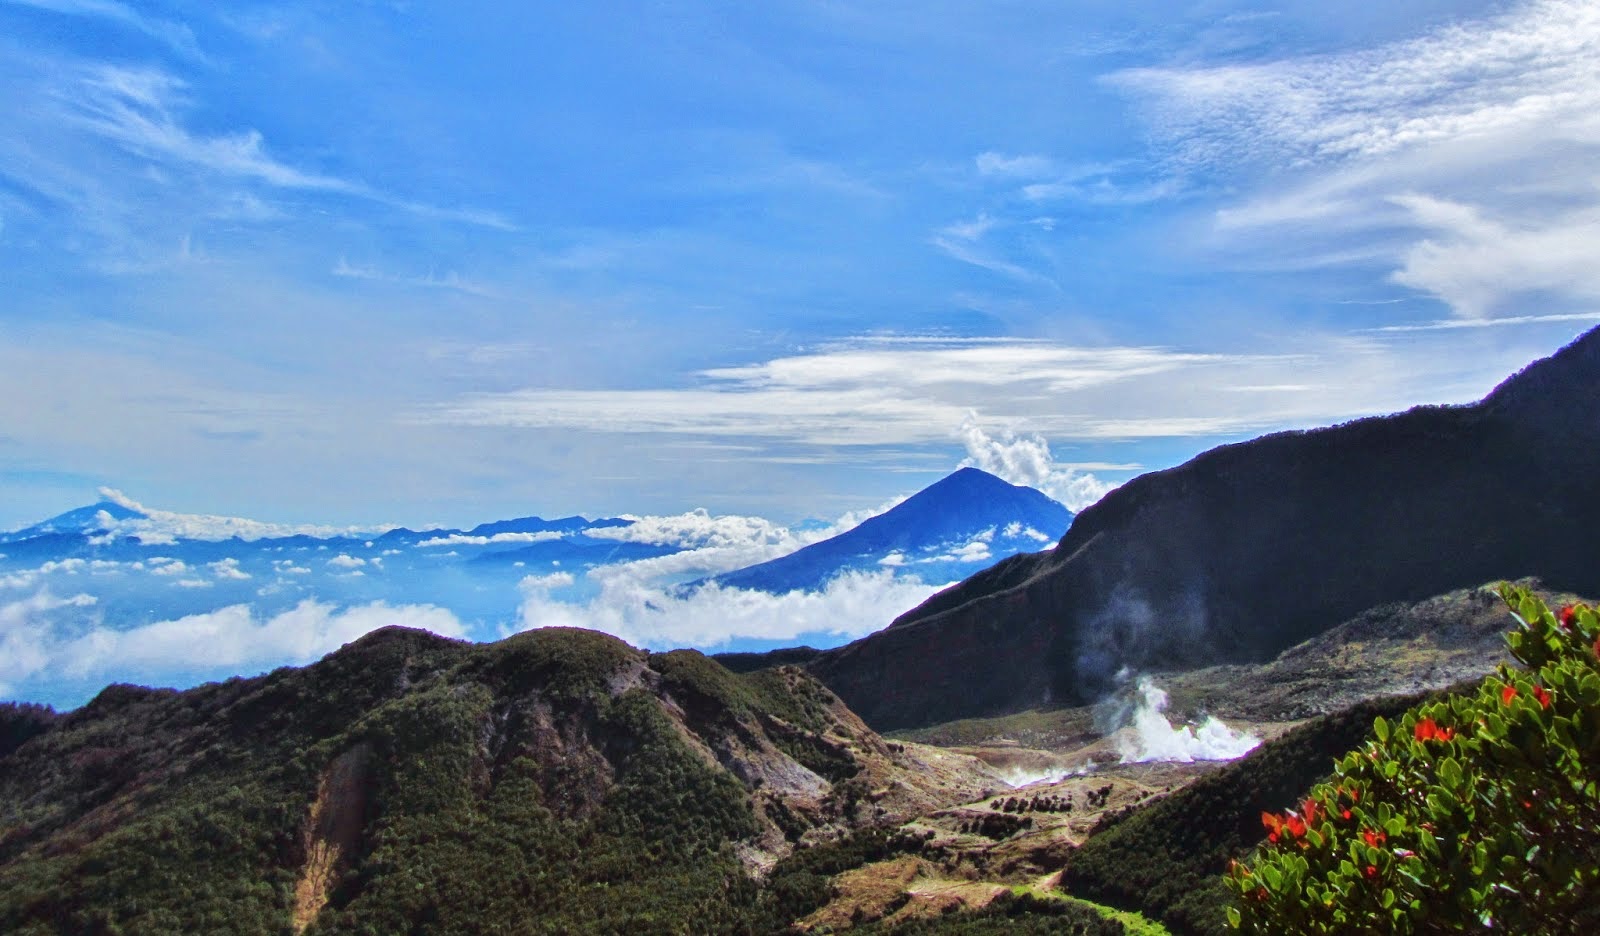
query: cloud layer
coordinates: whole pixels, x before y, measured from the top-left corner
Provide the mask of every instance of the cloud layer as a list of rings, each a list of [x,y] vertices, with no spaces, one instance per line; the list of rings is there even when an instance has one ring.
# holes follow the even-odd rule
[[[577,626],[606,632],[637,646],[659,649],[687,646],[716,647],[736,638],[790,642],[807,635],[852,639],[882,628],[896,617],[939,590],[914,578],[897,578],[887,571],[879,573],[845,573],[817,592],[796,591],[778,595],[711,584],[683,594],[651,585],[630,574],[604,578],[599,596],[579,604],[556,599],[553,591],[574,584],[571,575],[531,576],[523,581],[524,600],[516,630],[548,626]]]
[[[450,611],[427,605],[391,606],[381,601],[345,609],[308,599],[288,610],[262,619],[247,605],[234,605],[212,611],[125,629],[107,628],[85,614],[96,602],[89,594],[60,599],[43,589],[32,596],[0,605],[0,696],[12,696],[39,679],[100,683],[122,681],[159,685],[187,684],[207,676],[247,674],[283,665],[308,663],[377,628],[394,625],[422,628],[447,637],[466,637],[465,628]]]

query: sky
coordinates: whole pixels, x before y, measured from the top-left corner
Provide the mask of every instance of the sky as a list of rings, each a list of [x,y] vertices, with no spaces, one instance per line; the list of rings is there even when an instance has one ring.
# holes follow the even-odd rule
[[[91,501],[103,485],[160,508],[284,523],[468,525],[498,517],[739,512],[790,523],[870,508],[929,484],[964,461],[1043,488],[1078,509],[1137,472],[1173,465],[1219,443],[1431,403],[1467,402],[1600,320],[1600,6],[1587,2],[936,2],[817,0],[558,4],[0,0],[0,528],[16,527]]]

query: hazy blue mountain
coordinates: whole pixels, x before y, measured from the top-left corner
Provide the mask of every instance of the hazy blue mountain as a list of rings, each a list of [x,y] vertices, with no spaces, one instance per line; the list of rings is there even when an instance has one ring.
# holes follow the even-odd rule
[[[949,475],[891,509],[833,537],[805,547],[789,555],[714,577],[714,581],[725,586],[774,592],[821,588],[831,579],[845,572],[877,571],[887,567],[904,570],[930,582],[956,581],[1011,555],[1048,548],[1065,533],[1074,516],[1066,507],[1033,488],[1014,485],[979,469],[968,467]]]
[[[138,511],[111,501],[101,501],[94,504],[73,509],[23,529],[9,533],[0,533],[0,543],[18,542],[54,534],[87,534],[101,532],[105,526],[101,514],[107,515],[114,521],[142,519],[145,515]]]

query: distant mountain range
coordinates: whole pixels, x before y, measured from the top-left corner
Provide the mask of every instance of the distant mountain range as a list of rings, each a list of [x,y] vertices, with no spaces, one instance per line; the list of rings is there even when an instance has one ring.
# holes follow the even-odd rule
[[[1591,547],[1600,507],[1600,329],[1508,379],[1476,405],[1426,407],[1314,431],[1281,433],[1209,451],[1180,466],[1138,477],[1083,511],[1053,551],[1010,558],[933,597],[880,632],[812,658],[808,667],[879,731],[1085,700],[1107,689],[1124,669],[1184,669],[1230,661],[1262,661],[1377,604],[1421,598],[1498,579],[1539,576],[1551,587],[1592,594],[1600,591],[1600,565]]]
[[[30,612],[71,641],[90,626],[118,631],[245,606],[255,622],[289,613],[308,600],[335,609],[382,605],[445,609],[463,625],[455,635],[489,639],[540,621],[521,619],[527,580],[551,583],[553,600],[581,609],[603,588],[589,573],[682,554],[671,566],[640,567],[640,584],[659,590],[664,602],[691,595],[706,584],[777,594],[823,589],[841,574],[858,573],[938,585],[963,579],[1003,558],[1051,546],[1073,520],[1069,510],[1035,490],[1012,485],[977,469],[965,468],[859,525],[822,539],[756,518],[717,518],[701,512],[666,518],[523,517],[483,523],[469,529],[371,530],[298,529],[233,518],[184,515],[144,508],[112,492],[94,503],[0,536],[0,603],[49,594],[48,607]],[[12,690],[35,700],[74,705],[99,687],[88,675],[68,687],[8,689],[0,670],[0,695]],[[182,684],[229,673],[199,670],[158,677]]]

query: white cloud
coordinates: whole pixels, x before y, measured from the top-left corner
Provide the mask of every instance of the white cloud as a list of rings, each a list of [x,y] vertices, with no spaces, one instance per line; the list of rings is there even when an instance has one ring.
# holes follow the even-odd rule
[[[157,557],[150,560],[151,566],[151,575],[174,577],[184,575],[191,571],[191,567],[181,560],[164,557]]]
[[[31,597],[0,605],[0,696],[14,696],[21,682],[49,667],[52,662],[54,612],[63,609],[83,609],[97,604],[94,596],[82,594],[63,599],[54,597],[48,590],[41,590]]]
[[[476,394],[414,413],[418,421],[497,428],[679,435],[817,447],[832,460],[849,461],[851,448],[949,445],[952,431],[973,417],[992,426],[1023,426],[1058,445],[1135,439],[1205,437],[1307,427],[1405,409],[1416,404],[1474,401],[1548,347],[1509,343],[1463,350],[1443,339],[1304,333],[1279,342],[1272,353],[1224,353],[1156,347],[1090,346],[1004,339],[864,340],[745,365],[702,371],[696,385],[680,389],[608,390],[532,390]],[[1063,493],[1081,505],[1096,494],[1087,487]],[[1296,388],[1272,393],[1238,392],[1259,387]],[[1012,453],[1020,468],[1024,450]]]
[[[50,560],[35,568],[21,570],[0,576],[0,589],[21,589],[32,588],[44,578],[54,575],[74,575],[87,566],[85,560],[78,558],[70,558],[62,560]]]
[[[587,535],[599,539],[677,546],[688,549],[721,548],[740,546],[782,545],[793,541],[793,535],[787,528],[760,517],[732,515],[713,516],[702,507],[683,514],[672,516],[645,516],[623,515],[621,519],[632,521],[628,526],[604,527],[587,531]]]
[[[344,569],[355,569],[367,565],[366,560],[360,557],[355,557],[342,553],[327,561],[326,565],[330,567]]]
[[[167,684],[173,679],[191,679],[198,673],[237,673],[289,664],[305,664],[370,631],[390,624],[422,628],[447,637],[465,637],[465,629],[450,611],[429,605],[391,606],[382,602],[346,608],[307,599],[291,609],[262,620],[248,605],[235,605],[204,613],[118,631],[81,618],[82,610],[97,603],[89,594],[59,599],[43,591],[27,599],[0,606],[0,695],[12,695],[24,687],[63,679],[116,681]]]
[[[44,10],[65,15],[99,18],[127,26],[159,40],[176,51],[197,58],[201,57],[192,32],[183,24],[147,18],[126,5],[112,0],[0,0],[2,2]]]
[[[924,600],[941,586],[929,586],[916,579],[898,578],[888,570],[874,574],[848,573],[833,580],[820,592],[792,592],[780,595],[710,585],[681,596],[622,577],[606,581],[599,596],[579,605],[552,598],[552,590],[571,584],[571,577],[528,577],[523,583],[524,596],[518,629],[552,626],[578,626],[607,632],[632,644],[657,649],[685,646],[716,647],[739,637],[789,641],[808,634],[826,634],[850,640],[886,626],[893,618]]]
[[[550,530],[529,532],[503,532],[488,536],[459,534],[452,534],[441,537],[434,537],[418,542],[417,547],[428,547],[454,545],[484,545],[508,543],[535,543],[562,539],[566,534],[560,531]],[[386,554],[398,551],[385,551]]]
[[[145,545],[172,545],[180,539],[211,541],[220,541],[235,538],[249,541],[303,535],[325,538],[347,536],[352,537],[388,531],[393,525],[377,527],[341,527],[322,525],[269,523],[236,517],[182,513],[147,507],[118,490],[102,487],[98,492],[103,499],[140,513],[145,517],[117,521],[104,514],[102,524],[113,536],[120,535],[137,537]]]
[[[347,181],[298,169],[273,158],[266,150],[262,135],[253,128],[233,135],[196,136],[180,123],[177,112],[187,105],[185,82],[157,68],[99,65],[84,72],[75,99],[83,125],[140,155],[254,180],[281,188],[319,190],[349,194],[364,194],[363,187]]]
[[[51,646],[52,663],[71,676],[115,679],[150,678],[173,672],[226,670],[238,672],[248,668],[307,663],[373,630],[389,625],[419,627],[447,637],[465,637],[464,628],[450,611],[428,605],[390,606],[382,602],[343,609],[308,599],[289,610],[261,621],[248,605],[235,605],[210,612],[118,631],[102,628]]]
[[[1166,150],[1170,171],[1224,176],[1243,197],[1218,212],[1216,231],[1222,251],[1287,267],[1392,263],[1392,281],[1440,299],[1465,318],[1518,313],[1515,300],[1583,304],[1599,296],[1600,187],[1593,168],[1600,160],[1600,7],[1588,0],[1527,0],[1482,19],[1464,20],[1408,40],[1362,50],[1255,63],[1131,69],[1107,79],[1137,98]]]
[[[1543,225],[1530,229],[1487,217],[1479,207],[1410,193],[1391,200],[1410,212],[1416,224],[1431,236],[1406,249],[1402,266],[1391,276],[1395,282],[1436,296],[1467,318],[1484,319],[1506,298],[1508,283],[1523,291],[1542,291],[1589,301],[1600,299],[1600,201],[1573,212],[1546,218]]]
[[[973,414],[963,421],[959,431],[968,455],[963,464],[977,467],[1011,483],[1031,487],[1052,497],[1076,512],[1097,501],[1117,485],[1102,481],[1092,474],[1057,464],[1045,439],[1039,435],[1018,436],[1007,429],[997,438],[986,433]]]
[[[247,580],[253,577],[240,568],[240,561],[236,558],[226,558],[219,561],[207,564],[217,579],[240,580]]]
[[[1026,155],[1010,156],[994,151],[986,151],[978,155],[974,161],[978,172],[982,175],[989,175],[1027,177],[1036,177],[1052,173],[1054,166],[1053,161],[1046,157],[1037,155]]]

